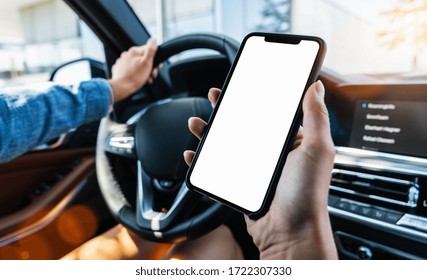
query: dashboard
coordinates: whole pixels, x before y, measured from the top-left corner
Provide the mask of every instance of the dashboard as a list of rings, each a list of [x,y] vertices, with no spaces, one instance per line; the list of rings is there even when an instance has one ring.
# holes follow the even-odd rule
[[[334,88],[328,103],[331,122],[331,130],[336,149],[336,156],[330,184],[329,207],[334,235],[341,259],[427,259],[427,85],[419,84],[376,84],[374,85],[341,85]]]

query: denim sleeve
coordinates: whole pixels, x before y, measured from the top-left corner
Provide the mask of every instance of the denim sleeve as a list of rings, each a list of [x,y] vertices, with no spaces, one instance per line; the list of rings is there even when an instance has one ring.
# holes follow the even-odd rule
[[[91,81],[83,82],[76,88],[48,83],[30,87],[26,87],[8,88],[0,89],[0,162],[4,162],[12,159],[64,133],[85,123],[100,119],[107,114],[111,103],[110,87],[107,81],[103,79],[92,79]]]

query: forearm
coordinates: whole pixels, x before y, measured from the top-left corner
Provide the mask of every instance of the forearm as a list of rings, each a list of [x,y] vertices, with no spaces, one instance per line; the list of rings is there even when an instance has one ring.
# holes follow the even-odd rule
[[[105,81],[97,80],[83,83],[79,86],[78,90],[75,94],[69,87],[60,86],[51,84],[44,84],[42,89],[41,86],[26,88],[22,88],[10,90],[5,89],[0,94],[0,163],[11,159],[70,130],[83,124],[101,118],[107,113],[111,100],[108,85]]]

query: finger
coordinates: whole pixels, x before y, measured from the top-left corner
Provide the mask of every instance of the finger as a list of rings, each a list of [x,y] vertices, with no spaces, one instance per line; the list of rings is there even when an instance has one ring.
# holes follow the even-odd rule
[[[207,125],[206,122],[201,119],[197,117],[191,117],[190,119],[189,117],[188,124],[189,130],[199,139],[201,138],[205,129]]]
[[[150,38],[147,42],[145,46],[145,51],[143,55],[144,58],[148,59],[153,60],[153,59],[158,47],[156,40],[154,38]]]
[[[124,51],[120,54],[120,58],[122,58],[128,55],[128,51]]]
[[[217,88],[211,88],[208,93],[208,98],[212,105],[213,106],[215,106],[218,100],[219,96],[221,92],[221,90]]]
[[[151,84],[155,82],[153,81],[157,78],[158,74],[158,68],[154,68],[151,73],[147,81],[148,84]]]
[[[134,46],[130,47],[128,51],[130,54],[137,55],[143,55],[145,51],[145,46]]]
[[[184,160],[188,166],[189,165],[190,165],[195,155],[195,152],[190,150],[185,150],[183,154]]]
[[[157,78],[156,77],[158,76],[158,68],[154,68],[151,73],[151,77],[153,80]]]
[[[295,140],[302,139],[303,135],[303,128],[304,127],[300,126],[296,136],[295,139]]]
[[[158,74],[163,67],[163,63],[158,64],[155,68],[155,69],[157,72]]]
[[[301,144],[302,142],[302,138],[301,140],[295,141],[292,147],[292,150],[296,150]]]
[[[292,148],[293,150],[298,148],[300,145],[302,141],[303,137],[303,130],[301,126],[300,127],[296,137],[295,138],[294,143]]]
[[[307,92],[303,102],[303,107],[304,117],[303,121],[304,129],[304,136],[302,142],[313,147],[324,148],[330,148],[332,141],[330,131],[329,118],[328,111],[324,102],[325,89],[322,83],[319,81],[310,86]]]

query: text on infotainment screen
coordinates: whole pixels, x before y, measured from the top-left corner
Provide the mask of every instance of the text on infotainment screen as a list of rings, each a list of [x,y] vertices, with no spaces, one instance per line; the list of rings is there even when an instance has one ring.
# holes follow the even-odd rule
[[[392,102],[370,101],[362,100],[364,101],[357,101],[355,111],[349,146],[355,148],[422,157],[427,157],[427,102],[414,102],[398,101]]]

